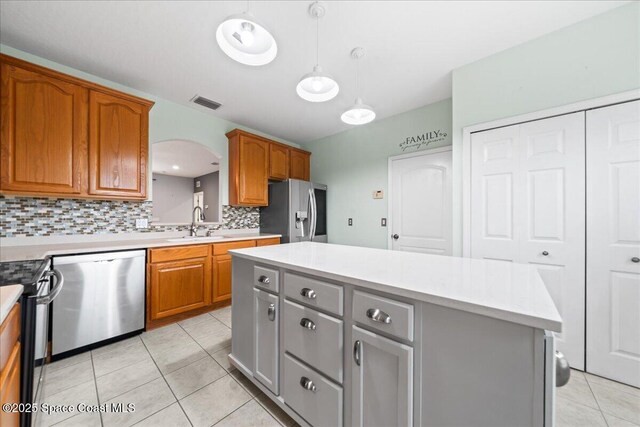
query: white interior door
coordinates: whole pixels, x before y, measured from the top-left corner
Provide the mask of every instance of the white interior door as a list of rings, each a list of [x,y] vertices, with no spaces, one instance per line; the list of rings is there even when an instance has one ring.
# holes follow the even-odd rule
[[[585,207],[584,166],[585,162],[584,143],[584,113],[581,112],[472,134],[471,142],[471,257],[532,264],[536,266],[563,319],[563,332],[557,335],[557,346],[567,357],[572,367],[584,370],[584,255]]]
[[[593,110],[587,113],[587,370],[595,374],[640,387],[640,100]]]
[[[397,250],[443,255],[452,255],[452,184],[451,175],[452,155],[450,149],[442,150],[424,151],[412,156],[402,156],[389,159],[389,173],[391,184],[391,206],[390,249]]]

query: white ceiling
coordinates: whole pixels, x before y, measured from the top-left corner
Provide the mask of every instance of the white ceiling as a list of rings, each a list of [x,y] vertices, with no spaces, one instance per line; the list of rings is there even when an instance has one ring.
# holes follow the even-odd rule
[[[182,140],[170,140],[151,144],[152,164],[152,172],[167,175],[193,178],[205,175],[219,170],[219,157],[204,146],[198,143]],[[174,169],[173,166],[178,166],[180,169]]]
[[[215,41],[216,27],[226,16],[244,11],[247,2],[165,1],[109,1],[2,1],[0,8],[0,39],[2,43],[211,114],[295,142],[306,142],[351,128],[338,117],[355,99],[355,65],[349,54],[353,47],[363,46],[367,54],[361,61],[362,94],[365,102],[375,108],[379,119],[451,97],[451,70],[489,55],[624,4],[620,1],[451,1],[410,2],[390,1],[352,1],[326,2],[327,15],[320,20],[320,65],[337,79],[342,89],[333,101],[313,105],[296,96],[295,87],[300,77],[311,70],[315,62],[315,22],[306,14],[310,1],[250,1],[250,10],[273,34],[278,44],[278,55],[272,63],[256,68],[235,63],[219,49]],[[214,112],[188,102],[196,93],[224,104]]]

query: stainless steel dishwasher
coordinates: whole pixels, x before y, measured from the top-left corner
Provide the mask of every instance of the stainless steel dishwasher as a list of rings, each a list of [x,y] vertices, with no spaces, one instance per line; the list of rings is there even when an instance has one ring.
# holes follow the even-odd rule
[[[54,257],[53,264],[65,277],[65,286],[52,305],[52,356],[143,329],[145,318],[145,250],[130,251]]]

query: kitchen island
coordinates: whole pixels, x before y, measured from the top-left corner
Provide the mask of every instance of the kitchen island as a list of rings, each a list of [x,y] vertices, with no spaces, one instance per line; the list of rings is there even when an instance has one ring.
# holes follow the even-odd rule
[[[553,426],[555,371],[553,333],[561,331],[562,320],[536,269],[518,264],[308,242],[230,251],[233,261],[232,353],[229,360],[270,398],[302,425],[459,426]]]

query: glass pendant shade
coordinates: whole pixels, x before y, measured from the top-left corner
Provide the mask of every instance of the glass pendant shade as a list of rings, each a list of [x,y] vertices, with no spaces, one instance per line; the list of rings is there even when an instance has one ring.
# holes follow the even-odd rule
[[[246,65],[255,66],[261,66],[269,63],[277,56],[277,44],[274,38],[265,27],[262,26],[254,17],[247,13],[244,13],[230,16],[218,26],[216,33],[216,39],[218,44],[225,54],[236,61]]]
[[[339,93],[339,85],[332,77],[325,73],[323,73],[320,66],[316,65],[313,70],[314,71],[303,76],[296,87],[296,91],[299,96],[304,99],[311,102],[324,102],[332,99]]]
[[[360,125],[368,123],[375,119],[376,115],[373,108],[363,103],[361,98],[357,98],[354,105],[351,107],[341,115],[341,120],[345,123],[352,125]]]

